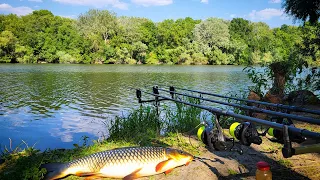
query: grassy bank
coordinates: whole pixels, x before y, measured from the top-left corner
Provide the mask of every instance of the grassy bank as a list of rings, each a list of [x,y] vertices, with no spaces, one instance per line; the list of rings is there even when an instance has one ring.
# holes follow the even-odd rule
[[[109,138],[103,141],[94,141],[92,146],[86,146],[86,141],[81,145],[75,145],[75,148],[71,149],[51,149],[42,152],[32,147],[27,147],[23,149],[17,148],[14,150],[5,150],[1,155],[2,162],[0,165],[0,179],[4,180],[21,179],[42,179],[47,171],[40,168],[41,164],[56,162],[67,162],[93,153],[121,147],[136,146],[151,146],[174,147],[187,151],[195,155],[199,155],[199,151],[191,145],[181,133],[192,129],[200,123],[200,117],[201,111],[187,106],[177,105],[178,111],[166,111],[165,114],[158,116],[156,110],[153,106],[141,107],[132,111],[127,117],[115,117],[110,123],[108,127],[109,133]],[[78,177],[71,176],[67,179],[78,179]]]

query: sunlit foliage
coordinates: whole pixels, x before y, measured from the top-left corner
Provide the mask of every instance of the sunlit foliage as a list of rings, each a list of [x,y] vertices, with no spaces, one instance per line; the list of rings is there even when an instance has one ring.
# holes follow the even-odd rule
[[[209,18],[205,20],[195,20],[189,17],[175,20],[169,19],[156,23],[146,18],[128,17],[118,17],[115,13],[105,10],[92,9],[80,15],[76,20],[53,15],[49,10],[39,10],[25,16],[7,15],[0,15],[0,62],[39,63],[61,63],[138,64],[175,64],[196,65],[200,64],[219,65],[231,65],[268,64],[278,61],[288,61],[294,52],[298,50],[304,51],[305,58],[317,63],[318,57],[318,47],[314,41],[318,41],[318,28],[307,24],[300,27],[284,25],[279,28],[270,28],[267,24],[260,22],[253,22],[240,18],[235,18],[230,21],[217,18]]]

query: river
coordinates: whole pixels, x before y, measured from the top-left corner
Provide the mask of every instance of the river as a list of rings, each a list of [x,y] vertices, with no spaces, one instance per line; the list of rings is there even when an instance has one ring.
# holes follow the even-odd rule
[[[164,84],[222,94],[239,91],[248,87],[249,81],[241,66],[174,66],[120,65],[70,65],[48,64],[25,65],[21,64],[0,64],[0,147],[9,146],[9,137],[12,141],[12,149],[25,141],[30,146],[43,150],[47,148],[72,148],[74,143],[82,144],[82,137],[86,136],[92,140],[107,136],[106,125],[107,120],[117,115],[126,114],[129,110],[139,106],[133,90],[128,89],[128,87],[144,88],[159,84]]]

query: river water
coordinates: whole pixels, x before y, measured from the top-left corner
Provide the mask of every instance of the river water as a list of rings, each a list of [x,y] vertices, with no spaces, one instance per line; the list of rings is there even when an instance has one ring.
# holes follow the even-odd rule
[[[72,148],[74,143],[82,144],[82,137],[87,136],[92,140],[107,136],[106,125],[108,120],[116,115],[126,114],[129,110],[139,106],[133,90],[128,89],[128,87],[143,88],[159,84],[171,85],[221,94],[226,94],[244,89],[249,86],[249,81],[241,66],[178,66],[114,65],[69,65],[47,64],[26,65],[18,64],[0,64],[0,141],[1,149],[5,146],[9,147],[9,137],[12,141],[12,146],[16,147],[24,140],[30,146],[35,144],[35,148],[43,150],[47,148]]]

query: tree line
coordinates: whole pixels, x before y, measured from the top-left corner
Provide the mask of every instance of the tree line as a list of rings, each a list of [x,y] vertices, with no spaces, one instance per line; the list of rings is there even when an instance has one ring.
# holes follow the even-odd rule
[[[118,17],[115,13],[105,10],[92,9],[85,13],[79,15],[76,20],[53,15],[49,10],[38,10],[24,16],[18,16],[13,14],[5,15],[0,15],[0,62],[23,63],[38,63],[42,62],[53,63],[80,63],[87,64],[91,63],[120,64],[180,64],[195,65],[199,64],[220,65],[230,65],[266,64],[276,61],[285,61],[302,50],[312,48],[318,51],[318,47],[309,47],[317,36],[319,27],[306,23],[300,27],[285,25],[275,28],[270,28],[266,23],[249,21],[242,18],[235,18],[231,20],[227,20],[216,18],[209,18],[205,20],[195,20],[189,17],[175,20],[169,19],[156,23],[146,18],[130,17]],[[314,61],[319,53],[309,54],[305,53],[303,58],[314,64],[320,61]]]

